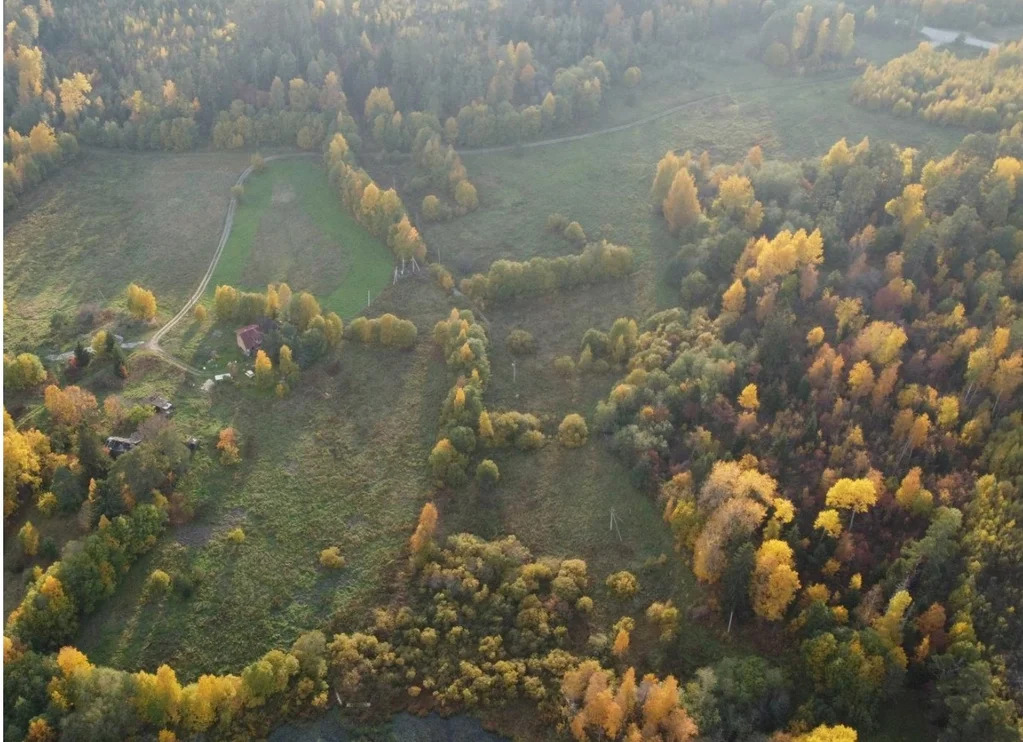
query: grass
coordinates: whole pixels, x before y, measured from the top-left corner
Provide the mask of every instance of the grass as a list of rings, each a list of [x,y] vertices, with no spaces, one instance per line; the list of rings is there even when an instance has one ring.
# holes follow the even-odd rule
[[[156,292],[159,319],[166,320],[184,303],[205,271],[220,232],[232,182],[246,165],[247,156],[223,153],[175,155],[85,151],[80,160],[43,184],[7,217],[4,232],[5,351],[39,350],[40,346],[67,350],[74,340],[51,333],[50,319],[58,310],[73,318],[83,306],[92,305],[100,309],[122,307],[127,286],[134,281]]]
[[[323,307],[349,319],[364,307],[366,290],[376,294],[390,281],[393,260],[388,248],[370,235],[344,210],[320,163],[295,159],[269,162],[266,172],[251,175],[245,185],[245,194],[236,213],[232,231],[209,286],[210,297],[218,284],[226,284],[249,290],[265,290],[267,283],[285,281],[295,291],[306,290],[318,297]]]
[[[438,411],[452,380],[429,336],[434,322],[447,314],[451,301],[427,280],[388,285],[391,256],[343,212],[319,165],[281,160],[250,180],[209,292],[220,282],[258,291],[279,279],[318,295],[324,308],[350,318],[361,309],[365,289],[380,293],[368,313],[390,312],[415,320],[421,334],[414,350],[403,352],[346,343],[336,366],[325,362],[306,372],[290,397],[279,401],[247,386],[218,386],[209,397],[195,389],[198,381],[143,355],[133,356],[127,398],[159,393],[174,399],[181,430],[204,441],[180,487],[200,504],[195,520],[170,529],[153,551],[132,568],[117,594],[83,624],[78,643],[94,662],[136,670],[170,662],[185,680],[204,672],[237,671],[269,648],[288,646],[302,630],[319,627],[350,630],[361,625],[372,607],[394,601],[403,548],[424,500],[437,497],[442,535],[466,530],[488,538],[513,533],[536,554],[586,559],[600,628],[668,597],[687,610],[705,600],[688,568],[673,554],[670,535],[652,495],[636,489],[598,435],[576,451],[551,443],[539,452],[488,451],[501,469],[501,484],[487,496],[473,488],[435,494],[424,465],[435,438]],[[760,143],[768,157],[820,156],[838,137],[888,139],[938,152],[952,148],[959,134],[858,109],[848,103],[849,81],[775,78],[763,65],[723,49],[697,62],[674,63],[651,73],[633,100],[612,91],[604,111],[585,129],[616,125],[702,95],[728,91],[729,95],[631,130],[524,152],[466,156],[465,163],[480,195],[481,208],[469,216],[425,229],[431,252],[459,274],[483,271],[496,259],[573,254],[578,248],[544,231],[546,216],[556,211],[581,222],[591,238],[603,237],[634,247],[639,269],[630,280],[488,307],[493,377],[485,399],[489,409],[537,413],[550,437],[568,411],[589,417],[617,378],[617,372],[563,379],[553,374],[554,357],[577,354],[580,337],[589,326],[607,329],[617,316],[639,316],[676,302],[676,290],[661,279],[661,267],[679,248],[646,198],[657,160],[669,149],[708,149],[716,162],[732,162]],[[49,316],[57,307],[71,312],[98,290],[115,294],[134,279],[156,290],[163,314],[191,293],[219,233],[228,187],[245,162],[240,154],[179,157],[112,155],[110,161],[88,161],[68,171],[69,187],[46,185],[7,230],[8,343],[37,344],[47,339]],[[681,674],[763,642],[743,628],[726,641],[715,628],[683,619],[682,637],[666,651],[667,667]],[[193,364],[219,370],[237,354],[231,329],[186,320],[165,340],[165,347]],[[148,596],[145,579],[156,568],[196,578],[191,595]],[[229,424],[239,429],[245,460],[236,468],[221,467],[213,449],[218,430]],[[606,575],[625,568],[638,574],[642,590],[632,601],[615,601],[603,586]],[[537,355],[512,360],[504,340],[517,327],[536,336]],[[640,619],[630,659],[638,662],[660,650]],[[903,50],[901,42],[864,40],[862,54],[878,62]],[[329,572],[318,565],[318,553],[327,546],[339,546],[348,566]],[[185,189],[186,162],[195,167],[207,157],[213,170]],[[228,543],[224,534],[238,526],[247,534],[242,544]],[[608,527],[612,508],[619,519],[621,537]],[[108,187],[113,195],[95,196],[85,185]],[[70,261],[57,261],[64,244],[72,245]]]
[[[204,442],[179,490],[194,493],[201,506],[193,522],[170,529],[156,549],[131,570],[125,584],[81,629],[79,644],[95,661],[126,668],[152,667],[167,661],[188,678],[209,671],[236,671],[270,648],[290,645],[301,631],[321,627],[330,619],[342,625],[358,625],[370,607],[387,602],[395,573],[404,565],[398,557],[430,489],[424,464],[432,442],[438,401],[446,388],[443,370],[426,333],[410,352],[346,344],[335,374],[327,362],[305,373],[292,395],[280,401],[245,385],[217,387],[210,398],[193,392],[194,381],[168,373],[160,388],[181,404],[176,414],[181,429]],[[422,326],[447,314],[447,299],[429,282],[396,286],[402,304],[416,311]],[[174,594],[151,601],[144,588],[146,576],[155,568],[197,575],[196,589],[188,599]],[[222,467],[213,448],[219,428],[231,424],[240,432],[245,460],[238,467]],[[320,550],[338,545],[348,564],[342,570],[326,570],[317,563]],[[239,525],[247,535],[243,544],[233,544],[225,540],[226,532]]]
[[[840,137],[856,143],[866,135],[874,142],[891,141],[939,154],[952,150],[961,138],[962,132],[860,109],[848,101],[853,79],[780,77],[760,63],[733,52],[752,46],[754,39],[745,35],[728,53],[718,50],[697,61],[681,61],[651,72],[633,98],[612,89],[603,111],[582,128],[592,130],[631,121],[685,101],[727,92],[727,96],[703,102],[642,126],[586,139],[526,150],[463,157],[470,177],[477,187],[481,206],[476,212],[450,222],[426,226],[424,234],[433,255],[461,275],[484,271],[497,258],[523,259],[577,252],[575,246],[543,231],[547,215],[555,211],[581,223],[590,238],[604,237],[633,247],[644,280],[637,282],[637,304],[667,306],[677,301],[676,289],[658,279],[660,267],[679,247],[649,203],[647,194],[659,159],[668,150],[709,151],[714,163],[739,161],[753,145],[760,145],[766,158],[796,158],[820,156]],[[912,42],[862,38],[860,53],[879,62],[915,46]],[[402,172],[391,168],[383,172],[401,182]]]

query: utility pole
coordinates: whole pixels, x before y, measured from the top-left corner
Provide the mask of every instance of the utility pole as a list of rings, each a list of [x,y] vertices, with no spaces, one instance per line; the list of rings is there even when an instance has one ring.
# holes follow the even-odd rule
[[[617,533],[620,543],[623,540],[620,532],[619,523],[619,519],[616,514],[614,508],[610,508],[610,518],[609,531],[613,530]]]

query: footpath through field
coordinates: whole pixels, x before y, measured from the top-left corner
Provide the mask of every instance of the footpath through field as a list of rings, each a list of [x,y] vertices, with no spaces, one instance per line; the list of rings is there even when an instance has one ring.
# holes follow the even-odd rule
[[[193,375],[202,376],[202,372],[172,356],[159,345],[161,339],[171,331],[180,321],[184,319],[204,294],[217,266],[231,232],[238,203],[237,198],[232,194],[228,207],[221,236],[207,269],[196,289],[179,312],[160,328],[152,336],[141,348],[154,353],[164,360]],[[318,154],[302,152],[266,156],[265,161],[294,158],[314,157]],[[243,185],[253,170],[251,164],[238,177],[234,185]]]
[[[858,76],[858,72],[823,78],[817,78],[803,82],[789,83],[738,90],[730,89],[689,100],[629,122],[583,133],[527,142],[483,148],[456,150],[461,155],[485,155],[530,148],[535,148],[577,141],[610,134],[638,127],[672,115],[690,107],[733,96],[738,93],[755,92],[780,89],[793,89],[839,81]],[[204,294],[214,273],[230,234],[238,201],[233,195],[229,203],[221,236],[208,267],[197,288],[182,308],[145,343],[138,350],[152,352],[164,360],[193,375],[202,376],[202,372],[168,353],[160,345],[160,340],[184,319]],[[266,156],[265,161],[293,158],[316,157],[317,153],[303,152]],[[242,186],[253,170],[251,164],[239,176],[235,184]]]
[[[763,86],[747,89],[727,89],[720,93],[711,94],[688,100],[644,117],[622,124],[582,133],[547,139],[483,148],[456,149],[458,155],[484,155],[546,146],[577,141],[627,130],[648,124],[679,112],[693,106],[710,102],[719,99],[731,97],[736,94],[784,89],[789,90],[843,80],[861,76],[859,71],[825,78],[816,78],[802,82]]]

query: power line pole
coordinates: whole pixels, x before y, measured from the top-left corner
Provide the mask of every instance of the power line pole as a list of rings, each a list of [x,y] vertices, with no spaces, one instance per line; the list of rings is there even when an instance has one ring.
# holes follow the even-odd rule
[[[614,530],[617,534],[620,542],[624,541],[620,532],[619,523],[620,519],[616,515],[614,508],[610,508],[610,518],[609,531]]]

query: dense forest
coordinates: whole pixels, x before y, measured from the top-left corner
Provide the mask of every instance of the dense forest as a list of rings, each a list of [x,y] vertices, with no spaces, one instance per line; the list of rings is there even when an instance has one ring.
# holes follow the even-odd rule
[[[906,39],[920,20],[978,32],[1023,20],[1014,1],[902,0],[838,3],[771,0],[590,0],[567,2],[205,0],[201,2],[12,0],[4,6],[4,209],[23,209],[33,188],[79,162],[131,151],[243,150],[258,178],[269,166],[258,150],[314,152],[335,207],[384,247],[398,277],[417,276],[445,303],[441,318],[390,309],[343,319],[318,297],[278,279],[258,291],[219,283],[185,315],[217,337],[259,327],[260,346],[228,369],[254,405],[287,404],[307,393],[306,378],[334,378],[350,346],[378,354],[387,373],[421,347],[438,395],[412,424],[423,425],[430,492],[416,492],[418,519],[393,558],[389,602],[320,623],[244,666],[188,674],[166,662],[147,669],[105,666],[79,650],[82,626],[109,606],[165,536],[195,519],[200,499],[180,486],[191,475],[241,471],[258,452],[241,423],[219,423],[209,452],[153,400],[127,403],[110,390],[145,381],[112,329],[88,328],[70,353],[47,364],[34,352],[4,352],[4,533],[24,590],[6,591],[3,731],[11,740],[262,739],[287,720],[318,717],[332,706],[365,723],[402,711],[479,714],[523,739],[828,742],[883,738],[886,707],[907,702],[942,742],[1023,739],[1023,40],[974,55],[924,44],[881,65],[858,58],[857,33]],[[618,286],[640,281],[647,251],[555,213],[546,218],[545,236],[564,249],[557,256],[509,254],[479,270],[445,268],[426,227],[474,217],[488,173],[467,169],[464,152],[583,131],[618,87],[632,100],[645,73],[743,31],[748,47],[736,50],[781,79],[851,73],[854,110],[958,129],[962,142],[946,154],[870,138],[829,142],[819,156],[797,160],[755,145],[738,162],[709,151],[670,149],[642,179],[646,209],[673,245],[652,270],[671,294],[660,310],[585,329],[552,363],[570,410],[555,419],[494,401],[496,334],[489,315],[587,290],[598,304]],[[622,570],[598,577],[582,557],[533,553],[522,533],[493,537],[447,530],[447,518],[502,493],[504,457],[596,446],[654,506],[675,550],[654,564],[696,576],[700,606],[638,596],[647,572]],[[159,296],[133,282],[117,305],[119,326],[153,329]],[[143,596],[190,599],[203,575],[145,568]],[[687,655],[682,636],[698,623],[735,652],[707,664]],[[519,363],[536,353],[536,337],[520,327],[501,339]],[[38,528],[39,518],[62,519],[75,536],[61,543]],[[235,523],[216,547],[230,554],[245,547],[246,529]],[[333,545],[318,554],[321,571],[345,570],[346,557]],[[583,380],[599,384],[601,398],[587,409],[576,391]],[[402,186],[378,176],[381,161],[404,171]],[[247,198],[241,179],[231,188],[231,210]],[[317,405],[344,405],[317,387]]]

